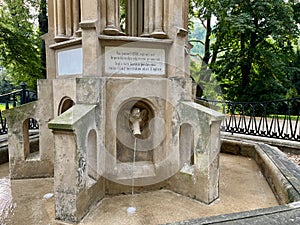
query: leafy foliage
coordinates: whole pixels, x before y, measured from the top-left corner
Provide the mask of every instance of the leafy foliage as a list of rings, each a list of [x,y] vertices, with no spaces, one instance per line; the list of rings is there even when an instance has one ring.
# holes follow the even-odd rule
[[[299,3],[288,2],[281,0],[257,0],[253,1],[231,0],[212,1],[202,0],[193,0],[194,4],[199,7],[194,15],[204,22],[212,19],[212,15],[216,17],[217,25],[212,27],[211,23],[206,23],[207,32],[211,29],[209,39],[205,40],[205,52],[203,60],[216,75],[222,88],[222,91],[227,100],[244,101],[258,101],[282,98],[287,96],[300,94],[299,89],[295,85],[299,79],[299,64],[293,63],[297,58],[294,47],[295,41],[299,35]]]
[[[13,85],[8,81],[4,78],[1,78],[0,76],[0,95],[8,93],[12,91],[13,91]]]
[[[40,40],[38,31],[33,23],[35,16],[33,13],[33,9],[38,6],[37,1],[29,0],[3,0],[2,6],[0,10],[0,50],[1,64],[6,70],[7,75],[12,79],[15,84],[19,84],[22,82],[26,82],[28,88],[35,88],[37,79],[42,77],[42,66],[40,56]]]

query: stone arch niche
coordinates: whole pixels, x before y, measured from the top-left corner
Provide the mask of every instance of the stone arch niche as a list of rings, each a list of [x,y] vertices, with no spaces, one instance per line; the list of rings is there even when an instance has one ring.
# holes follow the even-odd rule
[[[58,115],[60,115],[69,109],[76,104],[75,103],[70,97],[64,97],[60,102],[58,109]]]
[[[97,161],[98,163],[97,156],[97,132],[93,129],[89,131],[87,138],[87,172],[89,177],[95,180],[97,180]]]
[[[116,128],[116,152],[117,162],[133,162],[134,140],[137,137],[137,142],[136,161],[144,161],[153,162],[153,151],[155,150],[150,147],[153,146],[152,129],[150,125],[151,120],[153,119],[155,115],[154,110],[150,102],[145,99],[141,100],[136,100],[132,99],[125,102],[121,107],[117,115]],[[134,114],[138,109],[139,113],[139,126],[140,134],[134,135]],[[140,148],[139,141],[142,141],[144,148]]]
[[[39,132],[38,127],[39,127],[38,123],[35,119],[31,118],[27,118],[23,123],[23,140],[24,156],[25,160],[30,160],[34,159],[38,160],[40,158],[39,141]]]
[[[187,165],[191,166],[194,165],[194,133],[193,128],[190,124],[186,123],[185,123],[180,126],[179,137],[179,144],[180,158],[180,162],[181,168],[183,165]]]

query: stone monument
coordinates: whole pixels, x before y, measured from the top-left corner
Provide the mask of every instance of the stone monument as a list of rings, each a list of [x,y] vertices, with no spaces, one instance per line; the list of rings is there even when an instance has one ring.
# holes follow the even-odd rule
[[[38,81],[38,101],[8,111],[10,171],[12,179],[54,176],[55,212],[56,219],[69,222],[78,222],[84,217],[91,207],[107,195],[126,193],[131,193],[131,179],[135,179],[135,191],[147,191],[165,188],[191,197],[208,204],[218,198],[219,161],[220,142],[219,128],[223,115],[193,102],[193,87],[189,74],[189,45],[187,41],[188,17],[188,0],[127,0],[125,6],[120,6],[119,0],[91,0],[87,1],[73,0],[48,0],[49,32],[45,37],[47,51],[47,79]],[[28,131],[28,121],[31,117],[39,122],[39,152],[30,152],[30,131]],[[120,25],[120,11],[125,12],[125,21]]]

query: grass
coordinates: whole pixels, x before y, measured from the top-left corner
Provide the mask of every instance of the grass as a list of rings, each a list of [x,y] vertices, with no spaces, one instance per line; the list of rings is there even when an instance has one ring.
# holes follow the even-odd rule
[[[1,111],[5,110],[5,104],[4,103],[0,103],[0,109]]]
[[[298,116],[290,115],[291,120],[297,120]],[[284,115],[278,115],[276,116],[280,119],[285,119],[286,116]],[[270,115],[267,117],[272,118],[276,115]]]
[[[4,103],[0,103],[0,110],[2,111],[6,109],[6,104]],[[12,104],[9,104],[9,108],[12,108],[13,107]]]

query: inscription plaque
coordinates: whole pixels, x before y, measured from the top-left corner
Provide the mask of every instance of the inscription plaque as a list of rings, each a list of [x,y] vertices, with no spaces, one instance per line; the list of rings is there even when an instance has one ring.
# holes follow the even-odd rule
[[[59,76],[68,75],[75,75],[82,74],[83,67],[82,64],[82,48],[77,48],[75,49],[68,50],[62,51],[57,53],[57,60],[58,74]]]
[[[140,74],[151,75],[165,75],[165,50],[163,49],[141,48],[123,47],[105,47],[105,73],[115,74],[134,75]]]

